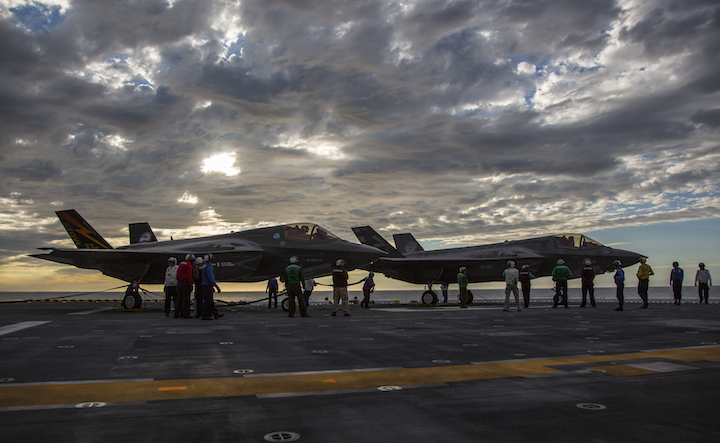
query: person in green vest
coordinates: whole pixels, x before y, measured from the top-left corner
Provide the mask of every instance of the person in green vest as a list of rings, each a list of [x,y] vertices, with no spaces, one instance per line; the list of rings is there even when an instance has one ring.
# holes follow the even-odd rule
[[[460,288],[460,299],[461,303],[460,308],[467,308],[467,301],[468,297],[467,290],[468,285],[467,268],[465,267],[461,267],[457,276],[457,280]]]
[[[562,297],[562,304],[568,309],[568,294],[567,280],[572,278],[572,273],[568,267],[563,263],[565,263],[563,259],[559,259],[557,262],[557,266],[551,272],[552,280],[556,282],[556,293],[554,297],[554,303],[553,308],[556,308],[560,301],[560,297]]]
[[[297,257],[293,256],[290,259],[290,264],[285,268],[285,272],[281,279],[285,284],[289,300],[289,317],[293,317],[296,309],[296,299],[300,311],[301,317],[310,317],[307,313],[306,307],[303,294],[305,287],[305,279],[298,261]]]

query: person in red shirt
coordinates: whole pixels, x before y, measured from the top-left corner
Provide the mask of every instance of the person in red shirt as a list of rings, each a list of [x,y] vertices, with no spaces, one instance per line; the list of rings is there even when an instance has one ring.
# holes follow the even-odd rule
[[[177,271],[178,291],[178,295],[179,307],[176,303],[174,318],[178,318],[180,316],[184,318],[191,318],[190,311],[190,297],[193,287],[193,262],[195,258],[192,254],[187,254],[184,261],[180,263]]]

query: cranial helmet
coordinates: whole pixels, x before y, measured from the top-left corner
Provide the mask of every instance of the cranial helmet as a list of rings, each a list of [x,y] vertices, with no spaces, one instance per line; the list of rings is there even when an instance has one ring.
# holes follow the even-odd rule
[[[620,260],[614,260],[613,263],[614,266],[617,267],[622,267],[622,264]]]
[[[674,267],[678,267],[679,265],[680,264],[676,261],[672,263],[673,268]]]
[[[700,264],[699,262],[699,268],[701,269],[705,269],[705,264],[701,262]]]
[[[640,263],[645,264],[646,262],[646,258],[644,257],[642,257],[639,259]]]
[[[507,267],[514,268],[515,266],[515,262],[511,260],[507,262]]]
[[[168,259],[168,263],[172,264],[173,265],[177,264],[177,259],[174,257],[169,257]]]
[[[196,257],[192,254],[188,254],[185,256],[185,260],[188,261],[193,261],[195,258]]]
[[[214,257],[213,254],[208,254],[204,256],[204,261],[207,262],[214,261]]]
[[[336,266],[343,266],[345,265],[345,261],[341,259],[338,259],[336,262]]]
[[[465,274],[467,272],[467,268],[465,267],[460,267],[459,270],[459,272]]]
[[[587,259],[584,261],[585,265],[590,266],[592,263],[590,259]]]
[[[296,264],[298,262],[298,258],[295,256],[291,256],[289,260],[290,263],[292,264]]]
[[[522,266],[522,269],[525,270],[529,269],[529,265],[527,264],[526,264]]]
[[[200,265],[204,263],[203,258],[201,257],[197,257],[195,261],[196,266],[197,265]]]
[[[559,259],[557,262],[558,265],[563,265],[565,263],[563,259]]]

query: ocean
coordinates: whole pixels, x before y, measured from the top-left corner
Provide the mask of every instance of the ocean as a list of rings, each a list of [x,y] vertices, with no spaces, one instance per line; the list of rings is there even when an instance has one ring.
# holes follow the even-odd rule
[[[0,302],[52,300],[57,301],[120,300],[125,292],[0,292]],[[388,291],[378,290],[371,295],[371,304],[407,304],[420,303],[423,289],[415,290]],[[230,303],[259,303],[268,296],[263,292],[224,292],[215,294],[215,300]],[[475,304],[504,302],[504,289],[471,289]],[[668,286],[650,287],[649,298],[651,302],[673,302],[672,289]],[[554,294],[553,289],[539,286],[531,289],[531,302],[551,302]],[[600,287],[595,289],[595,297],[598,302],[616,302],[615,288]],[[311,304],[323,304],[332,302],[332,292],[326,290],[314,291],[310,299]],[[683,302],[698,302],[697,287],[686,285],[683,289]],[[625,303],[641,302],[635,286],[625,286]],[[582,294],[580,288],[569,288],[569,303],[577,305],[581,302]],[[155,292],[145,292],[143,296],[144,300],[163,300],[164,296],[160,289]],[[362,291],[350,289],[349,294],[350,301],[363,299]],[[451,288],[448,299],[450,303],[458,303],[458,290]],[[713,291],[711,287],[709,299],[713,299]],[[436,292],[442,301],[442,296],[438,288]]]

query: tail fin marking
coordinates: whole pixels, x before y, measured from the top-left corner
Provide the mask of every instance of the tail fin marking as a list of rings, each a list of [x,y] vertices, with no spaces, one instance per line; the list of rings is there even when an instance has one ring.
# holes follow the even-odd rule
[[[73,210],[57,211],[56,213],[61,222],[78,249],[114,249],[77,211]]]
[[[158,241],[153,231],[150,226],[146,221],[142,223],[134,223],[128,225],[129,229],[130,244],[156,242]]]
[[[397,249],[402,253],[409,253],[413,252],[424,251],[424,250],[411,233],[405,233],[399,234],[392,235]]]

